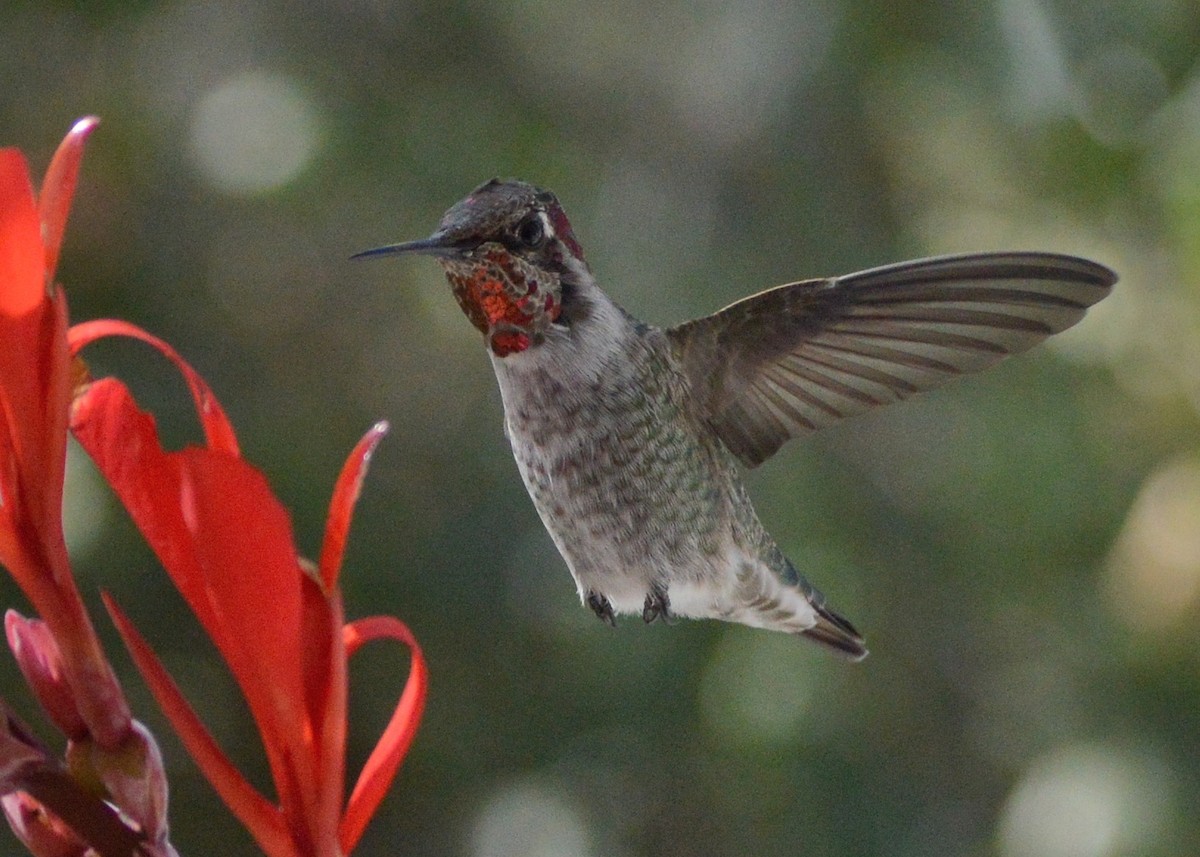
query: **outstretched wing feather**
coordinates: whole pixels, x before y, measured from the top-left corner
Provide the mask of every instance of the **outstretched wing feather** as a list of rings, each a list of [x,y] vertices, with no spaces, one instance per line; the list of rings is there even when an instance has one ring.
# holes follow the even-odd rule
[[[933,258],[878,268],[838,278],[792,283],[746,298],[709,317],[690,322],[668,331],[708,419],[729,449],[750,467],[762,462],[790,438],[855,414],[938,386],[956,376],[984,368],[1078,322],[1089,307],[1110,293],[1117,276],[1101,265],[1075,257],[1038,253],[999,253]]]

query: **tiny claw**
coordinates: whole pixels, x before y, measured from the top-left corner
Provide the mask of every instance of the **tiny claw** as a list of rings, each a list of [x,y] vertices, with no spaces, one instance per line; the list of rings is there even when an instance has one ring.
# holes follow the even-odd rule
[[[593,591],[589,591],[587,598],[587,604],[600,619],[611,627],[616,627],[616,622],[613,608],[607,597]]]
[[[670,611],[670,600],[666,589],[658,584],[653,584],[651,591],[646,595],[642,616],[644,623],[649,624],[661,617],[665,623],[671,624],[673,617]]]

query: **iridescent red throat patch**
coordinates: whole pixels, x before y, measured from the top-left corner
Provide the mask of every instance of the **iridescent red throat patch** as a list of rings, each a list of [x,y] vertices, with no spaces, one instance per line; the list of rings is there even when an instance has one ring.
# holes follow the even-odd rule
[[[525,350],[542,340],[545,330],[558,318],[561,308],[557,283],[540,282],[536,269],[501,248],[496,248],[465,264],[445,264],[446,272],[457,301],[472,324],[484,334],[493,353],[501,357]]]

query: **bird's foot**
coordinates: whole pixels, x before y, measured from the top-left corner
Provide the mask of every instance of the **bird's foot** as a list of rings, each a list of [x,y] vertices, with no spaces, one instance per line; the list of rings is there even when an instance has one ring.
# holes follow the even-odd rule
[[[589,591],[586,602],[588,607],[592,609],[599,619],[607,624],[611,627],[615,627],[616,623],[613,608],[608,598],[594,591]]]
[[[673,619],[673,615],[670,610],[670,600],[666,589],[658,584],[654,584],[647,595],[644,604],[642,617],[644,622],[648,624],[661,617],[669,625]]]

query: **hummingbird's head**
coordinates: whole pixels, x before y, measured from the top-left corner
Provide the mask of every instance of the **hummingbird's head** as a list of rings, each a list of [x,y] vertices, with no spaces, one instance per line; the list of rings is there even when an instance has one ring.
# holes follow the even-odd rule
[[[354,257],[407,253],[434,255],[443,266],[455,296],[470,321],[485,335],[489,348],[500,358],[542,343],[553,325],[569,322],[569,312],[564,316],[564,299],[569,305],[573,288],[591,276],[567,218],[554,194],[524,182],[493,179],[476,188],[447,211],[435,232],[427,238],[366,251]]]

